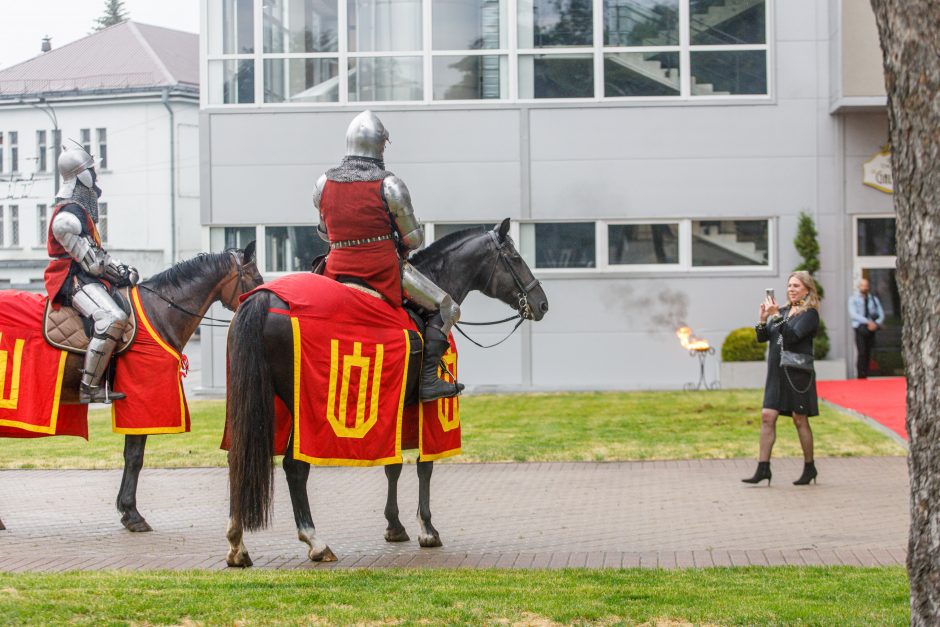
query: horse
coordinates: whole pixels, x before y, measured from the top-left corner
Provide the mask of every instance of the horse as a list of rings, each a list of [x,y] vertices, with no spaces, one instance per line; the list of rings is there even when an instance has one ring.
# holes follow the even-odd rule
[[[229,310],[236,311],[241,295],[264,283],[255,260],[255,243],[251,242],[244,250],[231,249],[215,254],[204,253],[176,265],[139,283],[137,287],[142,307],[154,330],[179,354],[201,322],[211,305],[219,301]],[[127,434],[125,438],[124,455],[124,470],[116,504],[123,526],[133,532],[147,532],[153,530],[138,510],[136,494],[139,475],[142,468],[147,436]],[[79,386],[84,355],[69,353],[66,360],[59,403],[76,405],[79,401]]]
[[[243,541],[243,532],[264,528],[269,521],[273,487],[272,458],[276,394],[293,415],[293,350],[291,321],[284,315],[267,316],[270,308],[286,309],[290,306],[274,294],[262,289],[246,298],[232,322],[228,348],[230,375],[227,387],[227,407],[231,439],[229,457],[230,515],[226,535],[230,545],[226,563],[234,568],[253,565]],[[541,320],[548,310],[547,296],[508,236],[509,218],[490,231],[482,227],[460,231],[440,239],[414,255],[409,261],[460,304],[471,291],[479,291],[518,310],[520,319]],[[310,464],[293,458],[293,448],[289,443],[283,462],[299,539],[308,546],[308,557],[313,561],[334,561],[338,558],[318,535],[312,519],[306,486]],[[423,547],[441,547],[440,535],[431,522],[430,489],[433,461],[417,461],[419,484],[419,544]],[[410,539],[399,518],[396,486],[403,467],[400,463],[384,466],[389,490],[384,512],[388,525],[384,534],[387,542],[404,542]],[[418,369],[409,368],[405,397],[416,400]]]

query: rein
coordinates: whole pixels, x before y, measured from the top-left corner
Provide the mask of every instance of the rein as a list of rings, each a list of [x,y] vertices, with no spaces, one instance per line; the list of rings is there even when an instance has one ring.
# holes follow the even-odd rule
[[[484,294],[493,279],[498,265],[502,261],[512,278],[518,290],[516,295],[519,314],[500,320],[485,322],[469,322],[455,323],[454,328],[464,337],[479,348],[491,348],[497,346],[510,338],[526,319],[532,315],[528,300],[528,296],[531,291],[540,285],[540,281],[534,278],[529,284],[524,283],[507,258],[505,252],[506,242],[499,242],[494,232],[490,230],[488,233],[496,245],[497,257],[483,290]],[[499,324],[519,318],[512,330],[502,340],[490,345],[483,345],[470,337],[460,328],[460,324],[471,326],[489,326]]]
[[[168,307],[173,308],[185,314],[203,320],[199,324],[209,327],[220,327],[224,328],[229,326],[230,320],[214,318],[198,314],[182,307],[162,294],[143,284],[138,284],[137,287],[153,294],[163,301],[167,303]],[[237,287],[233,289],[230,295],[230,300],[234,300],[236,292],[240,289],[242,294],[246,291],[244,266],[238,258],[235,252],[231,252],[232,255],[237,265],[237,276],[232,280],[237,280]],[[221,296],[220,299],[224,308],[234,312],[235,308],[231,307],[225,296]],[[217,322],[223,324],[205,324],[205,321]]]

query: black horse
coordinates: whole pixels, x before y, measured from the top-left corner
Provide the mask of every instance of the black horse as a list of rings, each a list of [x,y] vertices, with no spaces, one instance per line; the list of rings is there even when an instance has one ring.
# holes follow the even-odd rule
[[[250,567],[252,563],[243,541],[243,531],[265,528],[269,520],[273,486],[273,468],[271,464],[274,428],[274,395],[278,396],[293,413],[293,349],[291,324],[287,316],[268,316],[269,308],[288,308],[288,304],[270,292],[262,291],[246,299],[234,318],[229,335],[228,357],[230,366],[227,403],[231,443],[229,455],[230,511],[227,535],[230,545],[227,562],[231,566]],[[507,303],[527,319],[539,321],[549,309],[544,291],[508,237],[509,222],[507,218],[493,231],[480,228],[461,231],[443,238],[412,257],[411,263],[460,303],[472,291],[476,290]],[[299,538],[309,546],[308,555],[312,561],[335,561],[336,557],[325,542],[317,536],[311,514],[306,487],[310,464],[292,458],[292,446],[288,445],[283,461]],[[431,523],[430,486],[433,462],[418,461],[419,493],[418,521],[420,526],[419,543],[422,547],[441,546],[440,536]],[[391,542],[408,541],[409,537],[399,519],[397,484],[403,464],[385,465],[388,482],[388,498],[384,513],[388,523],[384,538]],[[418,370],[409,369],[406,397],[410,398],[417,386]]]
[[[180,263],[140,283],[138,287],[141,304],[154,329],[176,352],[181,352],[212,304],[220,300],[226,308],[234,311],[238,306],[240,296],[264,282],[256,266],[254,241],[243,250],[230,250],[216,254],[201,254],[194,258]],[[124,458],[125,465],[116,505],[122,515],[121,522],[129,530],[135,532],[151,531],[151,527],[137,509],[136,493],[139,475],[143,465],[147,435],[125,435]],[[63,404],[77,404],[83,356],[69,353],[66,362],[60,399]]]

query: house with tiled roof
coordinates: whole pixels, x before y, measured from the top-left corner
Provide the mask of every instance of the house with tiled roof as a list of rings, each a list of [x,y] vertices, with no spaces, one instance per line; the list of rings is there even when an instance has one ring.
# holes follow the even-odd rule
[[[0,286],[41,291],[46,258],[46,234],[59,180],[56,169],[57,152],[61,146],[79,144],[97,158],[102,190],[100,229],[107,250],[122,261],[139,267],[142,277],[160,271],[178,259],[190,257],[201,249],[199,212],[199,35],[130,21],[126,21],[0,71]]]

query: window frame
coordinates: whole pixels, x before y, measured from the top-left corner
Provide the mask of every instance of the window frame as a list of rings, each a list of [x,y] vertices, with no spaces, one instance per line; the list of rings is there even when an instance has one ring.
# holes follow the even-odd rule
[[[9,213],[10,233],[10,241],[9,248],[20,248],[19,211],[19,204],[12,204],[8,206]]]
[[[100,202],[98,205],[98,216],[97,229],[103,245],[108,242],[109,230],[109,211],[108,202]]]
[[[37,247],[41,247],[46,245],[48,236],[48,204],[38,203],[36,207]]]
[[[518,48],[518,0],[506,0],[506,47],[468,50],[434,50],[433,45],[433,27],[432,0],[421,0],[422,28],[422,49],[414,51],[350,52],[348,48],[347,0],[337,0],[337,51],[310,53],[264,53],[263,0],[253,0],[254,53],[212,53],[209,48],[210,36],[201,38],[201,65],[206,84],[200,95],[202,108],[221,109],[268,108],[272,109],[297,107],[322,109],[370,106],[456,106],[476,105],[484,108],[496,104],[549,104],[569,103],[576,105],[614,103],[668,103],[691,104],[705,102],[739,103],[744,104],[771,103],[775,100],[774,17],[776,0],[764,0],[765,37],[763,44],[704,45],[691,43],[689,0],[679,0],[679,45],[653,46],[604,46],[604,0],[593,0],[593,44],[584,46],[531,48]],[[338,102],[264,102],[264,62],[269,59],[330,58],[338,61]],[[605,96],[604,60],[607,54],[679,52],[680,89],[678,95],[630,96]],[[589,97],[565,98],[519,98],[519,57],[529,55],[567,55],[590,54],[593,62],[593,94]],[[765,52],[764,72],[767,92],[760,94],[726,94],[692,95],[691,58],[695,52],[743,51],[758,50]],[[433,62],[443,56],[486,56],[507,57],[508,85],[505,96],[497,99],[439,100],[434,98]],[[375,57],[412,57],[421,57],[423,96],[420,100],[349,101],[349,66],[352,59]],[[253,60],[254,99],[252,103],[210,103],[210,93],[214,87],[209,70],[214,62]],[[202,2],[203,21],[209,30],[221,28],[221,24],[209,23],[208,3]]]

